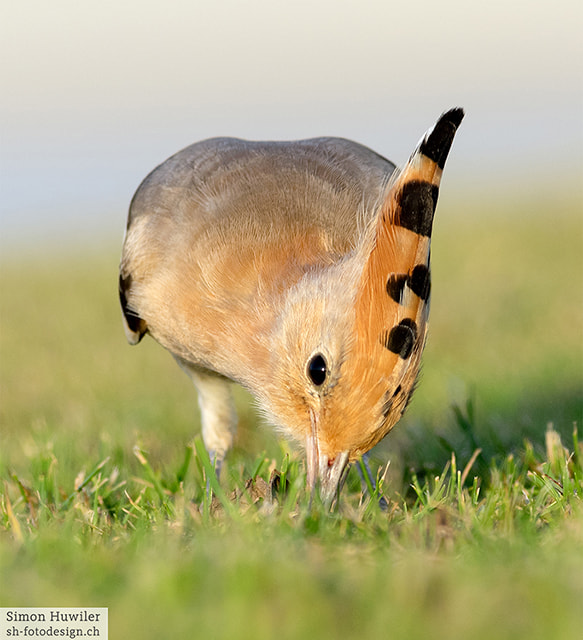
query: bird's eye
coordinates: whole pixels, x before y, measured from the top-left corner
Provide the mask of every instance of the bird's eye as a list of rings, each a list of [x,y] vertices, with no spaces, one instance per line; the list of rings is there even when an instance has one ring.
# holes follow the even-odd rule
[[[316,354],[309,360],[307,369],[309,377],[315,386],[321,386],[326,379],[327,371],[326,361],[321,354]]]

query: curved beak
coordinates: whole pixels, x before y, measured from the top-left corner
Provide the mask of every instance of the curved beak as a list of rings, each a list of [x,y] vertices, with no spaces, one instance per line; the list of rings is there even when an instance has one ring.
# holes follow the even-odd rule
[[[312,428],[312,432],[306,439],[307,473],[307,486],[310,492],[310,507],[318,484],[320,497],[326,508],[330,508],[335,500],[344,481],[348,470],[349,451],[343,451],[332,459],[320,452],[316,429]],[[313,419],[312,421],[313,428],[315,425]]]

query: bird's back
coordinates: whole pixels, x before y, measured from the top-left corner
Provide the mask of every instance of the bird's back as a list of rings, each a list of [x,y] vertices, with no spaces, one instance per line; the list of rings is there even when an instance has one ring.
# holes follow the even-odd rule
[[[140,185],[131,204],[121,269],[121,288],[125,297],[130,341],[137,342],[146,329],[172,353],[214,369],[221,368],[218,348],[233,329],[232,322],[253,324],[248,333],[260,334],[262,318],[273,313],[278,292],[290,287],[308,270],[339,261],[354,248],[381,200],[394,165],[368,148],[342,138],[320,138],[289,142],[251,142],[230,138],[215,138],[186,147],[155,169]],[[197,354],[185,352],[184,345],[197,341]],[[237,364],[221,372],[237,379]]]
[[[368,211],[376,205],[394,168],[393,164],[366,147],[342,138],[322,138],[285,142],[254,142],[231,138],[215,138],[192,145],[177,153],[150,173],[140,186],[131,202],[128,228],[142,218],[148,218],[149,224],[160,229],[170,220],[175,227],[184,229],[187,224],[196,236],[203,232],[239,233],[241,226],[253,225],[262,237],[272,231],[285,234],[287,230],[317,226],[328,231],[340,245],[356,234],[358,212]]]

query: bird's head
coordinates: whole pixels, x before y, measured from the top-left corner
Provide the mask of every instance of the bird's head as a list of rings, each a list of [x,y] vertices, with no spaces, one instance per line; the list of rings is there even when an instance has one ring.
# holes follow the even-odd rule
[[[349,463],[368,451],[386,435],[403,414],[415,386],[426,336],[430,292],[429,245],[441,174],[457,128],[463,116],[462,109],[453,109],[443,115],[422,140],[404,169],[387,187],[385,195],[353,253],[337,264],[313,268],[288,292],[273,335],[271,374],[272,381],[261,403],[272,421],[305,446],[309,488],[313,491],[319,482],[321,498],[328,504],[334,499]]]

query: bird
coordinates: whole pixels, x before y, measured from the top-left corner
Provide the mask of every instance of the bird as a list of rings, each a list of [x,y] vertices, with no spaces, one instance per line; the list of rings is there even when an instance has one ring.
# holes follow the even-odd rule
[[[127,341],[134,346],[146,333],[167,350],[191,379],[197,391],[204,445],[218,473],[235,437],[237,420],[232,394],[233,381],[251,392],[263,417],[280,433],[305,449],[307,490],[330,505],[338,496],[349,467],[385,437],[402,416],[415,389],[427,333],[431,287],[430,242],[442,172],[455,135],[464,115],[462,107],[447,110],[422,138],[402,170],[370,148],[341,137],[324,137],[293,141],[253,141],[224,137],[207,139],[188,146],[159,165],[144,179],[131,199],[119,271],[119,295]]]

